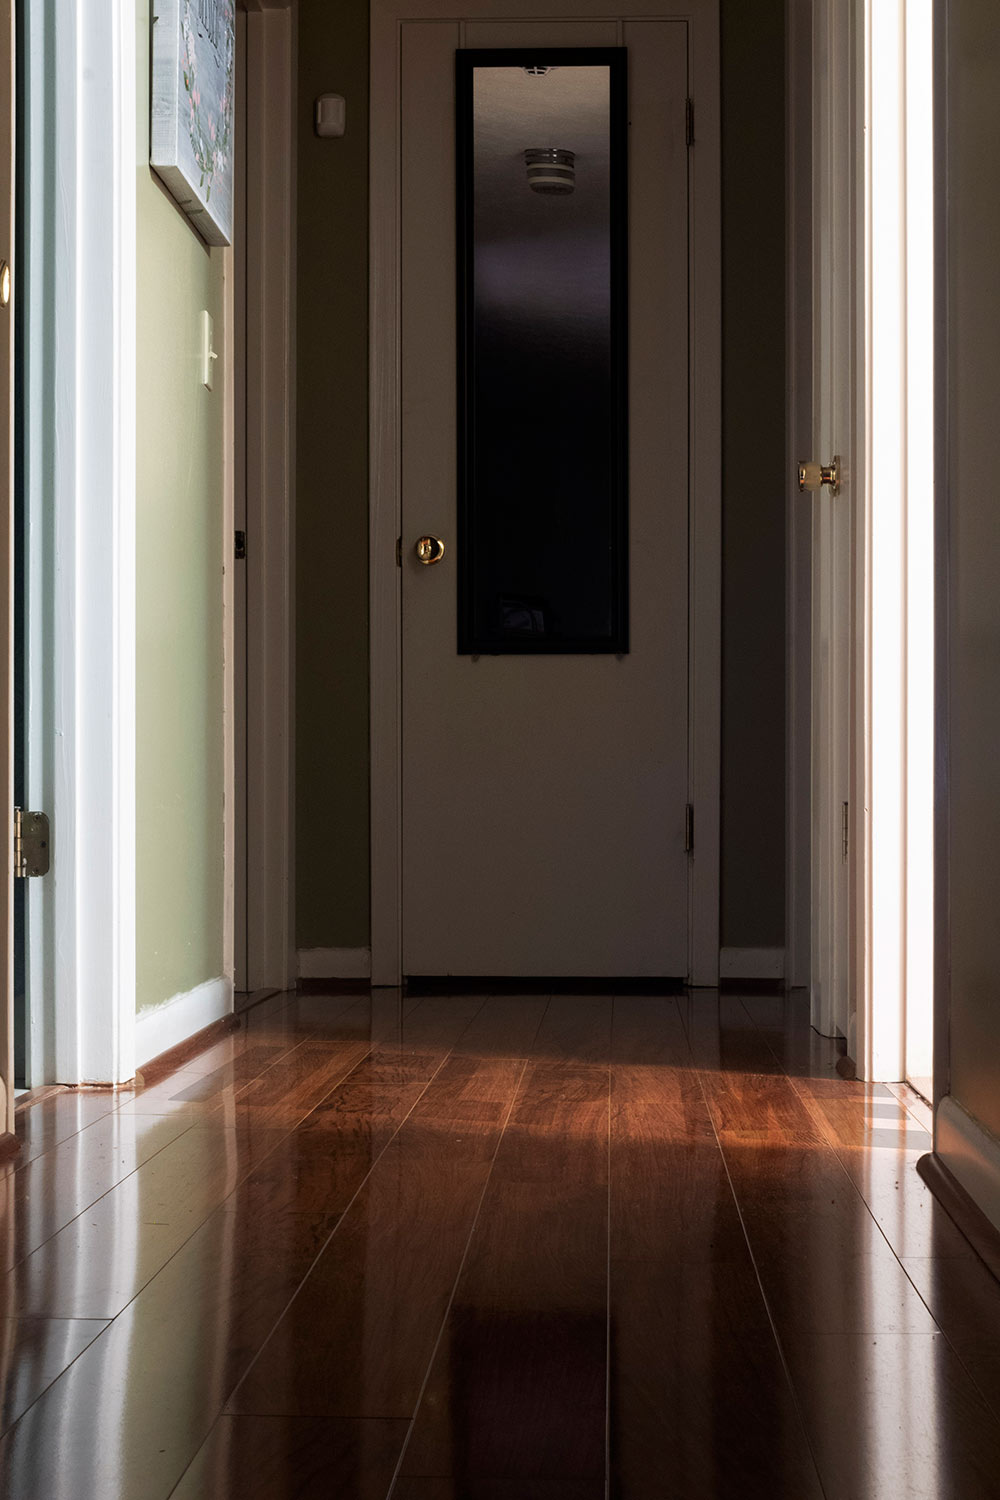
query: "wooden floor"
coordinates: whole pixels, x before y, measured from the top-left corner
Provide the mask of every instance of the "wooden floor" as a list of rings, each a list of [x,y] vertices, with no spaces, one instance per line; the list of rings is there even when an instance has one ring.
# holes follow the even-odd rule
[[[914,1167],[929,1145],[926,1109],[907,1091],[840,1081],[834,1045],[811,1033],[801,999],[690,997],[275,997],[246,1013],[238,1030],[136,1094],[61,1093],[22,1112],[23,1154],[4,1176],[1,1493],[10,1500],[329,1500],[569,1500],[755,1497],[936,1500],[1000,1496],[1000,1288],[929,1194]]]

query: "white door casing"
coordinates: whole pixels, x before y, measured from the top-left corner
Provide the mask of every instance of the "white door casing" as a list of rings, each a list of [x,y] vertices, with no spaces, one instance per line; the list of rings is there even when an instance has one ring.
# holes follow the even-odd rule
[[[932,283],[928,252],[932,182],[927,161],[912,179],[922,185],[923,209],[908,203],[907,151],[927,150],[930,11],[926,0],[814,0],[814,445],[813,459],[826,463],[839,450],[845,479],[840,496],[817,495],[814,504],[813,761],[813,1023],[822,1031],[841,1031],[861,1079],[895,1081],[905,1075],[907,959],[930,969],[931,849],[930,729],[933,668],[926,596],[932,547],[926,467],[931,464],[929,312],[916,289]],[[838,811],[845,789],[850,807],[847,860],[843,859]]]
[[[404,971],[401,946],[402,872],[400,611],[399,572],[395,566],[395,538],[414,528],[401,523],[399,374],[402,367],[399,322],[400,261],[399,141],[400,39],[411,23],[452,21],[451,35],[437,44],[450,69],[455,46],[523,44],[523,34],[514,37],[503,14],[454,6],[418,7],[395,0],[380,0],[373,12],[372,79],[372,729],[373,981],[395,985]],[[687,972],[696,982],[715,983],[718,973],[718,651],[719,636],[718,325],[710,320],[718,305],[718,164],[717,15],[714,3],[688,8],[678,20],[689,20],[688,90],[696,99],[698,146],[690,156],[690,250],[694,272],[692,289],[691,548],[689,771],[689,799],[696,807],[697,852],[689,867],[693,914]],[[602,7],[565,8],[587,30],[588,44],[621,41],[623,24]],[[557,6],[549,7],[553,31],[542,18],[532,23],[539,45],[571,45]],[[504,972],[494,954],[482,972]],[[424,30],[433,49],[431,28],[412,26],[413,40]],[[648,19],[664,19],[649,7]],[[455,638],[451,611],[449,637]]]

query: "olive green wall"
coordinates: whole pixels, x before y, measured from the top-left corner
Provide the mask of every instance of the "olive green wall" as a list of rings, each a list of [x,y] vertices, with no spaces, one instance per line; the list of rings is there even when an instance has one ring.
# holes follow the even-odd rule
[[[299,0],[297,560],[297,939],[299,947],[362,947],[368,944],[367,451],[367,0]],[[733,946],[780,946],[784,940],[784,0],[723,0],[724,174],[724,593],[722,941]],[[330,90],[347,99],[347,135],[341,140],[317,141],[312,130],[312,100]]]
[[[947,496],[950,511],[948,549],[948,691],[945,704],[950,745],[946,784],[951,829],[944,845],[946,876],[942,933],[946,942],[938,973],[950,978],[950,1023],[945,1034],[950,1062],[938,1055],[939,1083],[995,1137],[1000,1138],[1000,1011],[997,980],[997,894],[1000,889],[1000,792],[996,772],[996,748],[1000,738],[1000,604],[1000,514],[995,497],[996,431],[1000,392],[996,353],[1000,338],[1000,285],[996,249],[1000,231],[1000,200],[992,186],[1000,150],[1000,11],[993,0],[951,0],[948,10],[947,180],[948,184],[948,382]]]
[[[785,357],[785,161],[784,0],[722,0],[723,353],[723,597],[721,942],[734,947],[781,947],[784,943],[785,909]]]
[[[296,734],[297,946],[364,948],[369,943],[367,349],[368,256],[367,145],[368,87],[368,0],[299,0],[298,252],[297,269],[297,713]],[[342,139],[317,140],[313,130],[313,100],[324,91],[342,94],[347,100],[347,132]]]
[[[223,406],[221,381],[211,393],[200,382],[200,312],[206,308],[215,320],[215,348],[222,353],[223,303],[222,251],[208,249],[148,168],[149,2],[138,0],[137,286],[137,788],[137,1010],[159,1004],[223,973]]]

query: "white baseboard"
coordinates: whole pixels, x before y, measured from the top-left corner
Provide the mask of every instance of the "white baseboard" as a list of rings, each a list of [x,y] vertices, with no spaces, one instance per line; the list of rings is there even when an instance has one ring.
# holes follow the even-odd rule
[[[1000,1142],[951,1096],[944,1096],[938,1105],[936,1115],[935,1150],[940,1160],[952,1173],[995,1227],[1000,1230]]]
[[[136,1017],[135,1038],[136,1067],[141,1068],[146,1063],[233,1011],[234,999],[233,981],[228,977],[221,977],[204,982],[188,992],[181,992],[162,1004],[139,1012]]]
[[[785,948],[746,948],[724,947],[720,949],[719,968],[720,979],[771,980],[783,980],[785,971]]]
[[[309,948],[297,950],[298,978],[321,979],[371,979],[371,950],[367,948]]]

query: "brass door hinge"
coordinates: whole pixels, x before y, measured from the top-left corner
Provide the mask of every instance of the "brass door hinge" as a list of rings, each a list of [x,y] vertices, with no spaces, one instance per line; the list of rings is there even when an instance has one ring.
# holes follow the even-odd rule
[[[693,853],[695,845],[694,840],[694,809],[692,804],[687,804],[685,811],[685,842],[684,847],[686,853]]]
[[[25,811],[15,807],[14,812],[14,876],[20,878],[43,876],[48,873],[50,866],[50,829],[48,816],[44,813]]]

